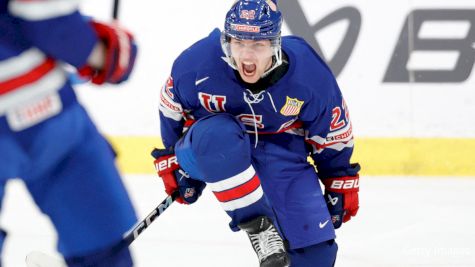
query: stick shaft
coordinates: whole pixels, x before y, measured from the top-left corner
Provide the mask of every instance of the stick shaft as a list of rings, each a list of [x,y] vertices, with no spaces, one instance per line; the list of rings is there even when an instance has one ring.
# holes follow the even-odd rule
[[[151,213],[136,226],[131,230],[125,234],[122,240],[114,247],[118,250],[124,247],[128,247],[149,225],[171,205],[179,195],[179,191],[175,191],[172,195],[167,196]],[[66,263],[62,260],[38,251],[31,251],[27,256],[25,260],[28,267],[66,267]]]
[[[113,5],[113,10],[112,17],[115,21],[116,20],[118,19],[119,7],[120,3],[119,0],[114,0]]]
[[[169,207],[175,200],[179,195],[179,191],[175,191],[172,195],[167,196],[153,211],[136,226],[134,228],[124,235],[123,242],[125,242],[126,246],[129,246],[149,225]]]

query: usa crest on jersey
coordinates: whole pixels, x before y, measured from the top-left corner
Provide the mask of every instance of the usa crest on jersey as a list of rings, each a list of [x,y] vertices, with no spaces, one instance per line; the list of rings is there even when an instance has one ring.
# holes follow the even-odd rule
[[[294,116],[299,114],[302,106],[303,106],[304,101],[300,101],[296,98],[291,98],[288,96],[286,96],[286,102],[284,106],[282,108],[280,112],[282,115],[287,116]]]

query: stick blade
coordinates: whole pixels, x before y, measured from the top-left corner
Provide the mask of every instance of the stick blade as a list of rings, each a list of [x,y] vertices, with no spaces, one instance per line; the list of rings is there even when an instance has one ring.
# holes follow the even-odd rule
[[[27,267],[67,267],[67,266],[63,260],[53,256],[48,255],[42,252],[36,251],[32,251],[27,255],[25,260],[26,262]]]

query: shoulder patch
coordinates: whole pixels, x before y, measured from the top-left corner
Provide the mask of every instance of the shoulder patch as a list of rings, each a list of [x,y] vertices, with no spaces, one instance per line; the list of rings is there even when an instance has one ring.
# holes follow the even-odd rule
[[[305,101],[301,101],[296,98],[291,98],[288,96],[286,96],[286,101],[285,105],[281,108],[280,113],[285,116],[294,116],[299,114],[302,106],[303,106],[304,102]]]

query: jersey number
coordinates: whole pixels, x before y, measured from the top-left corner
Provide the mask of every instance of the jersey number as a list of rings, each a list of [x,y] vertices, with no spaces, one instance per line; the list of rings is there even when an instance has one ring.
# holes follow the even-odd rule
[[[341,119],[342,112],[340,107],[335,107],[332,111],[332,119],[330,127],[330,131],[334,131],[342,128],[346,125],[345,120]]]

